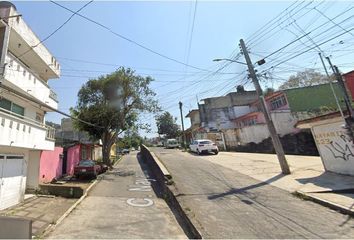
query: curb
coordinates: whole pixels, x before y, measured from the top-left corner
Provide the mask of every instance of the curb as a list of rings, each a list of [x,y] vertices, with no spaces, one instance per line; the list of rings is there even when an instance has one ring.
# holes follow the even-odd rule
[[[149,163],[149,167],[155,176],[156,180],[161,184],[161,188],[164,193],[164,198],[166,202],[174,214],[177,221],[189,239],[203,239],[202,235],[193,223],[188,214],[181,205],[177,198],[177,193],[173,186],[174,185],[170,185],[172,179],[171,175],[167,169],[154,153],[149,150],[149,148],[144,145],[141,145],[141,153],[142,157],[145,161]]]
[[[332,202],[330,201],[324,200],[320,198],[313,196],[310,195],[312,194],[308,194],[299,190],[294,192],[293,193],[294,196],[302,198],[302,199],[311,201],[339,212],[343,214],[348,214],[346,215],[354,216],[354,210],[348,208]]]
[[[85,191],[85,192],[69,209],[53,224],[51,224],[47,227],[45,229],[39,236],[36,237],[41,238],[43,238],[48,234],[55,229],[57,225],[61,223],[79,204],[85,199],[91,189],[97,184],[100,179],[96,179]]]

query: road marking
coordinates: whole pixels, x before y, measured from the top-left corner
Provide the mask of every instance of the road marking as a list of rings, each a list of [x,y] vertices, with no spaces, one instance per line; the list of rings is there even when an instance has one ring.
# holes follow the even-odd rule
[[[148,198],[139,199],[137,198],[131,198],[126,201],[129,205],[136,207],[149,207],[153,205],[154,204],[153,200],[152,200]]]
[[[146,174],[145,176],[140,175],[136,175],[135,183],[133,186],[129,186],[129,187],[128,191],[143,192],[148,192],[152,191],[151,182],[157,181],[154,179],[150,178],[146,178]],[[127,204],[128,204],[135,207],[149,207],[153,205],[154,203],[152,199],[149,199],[153,197],[151,196],[153,195],[149,194],[148,197],[142,198],[130,198],[126,200]]]

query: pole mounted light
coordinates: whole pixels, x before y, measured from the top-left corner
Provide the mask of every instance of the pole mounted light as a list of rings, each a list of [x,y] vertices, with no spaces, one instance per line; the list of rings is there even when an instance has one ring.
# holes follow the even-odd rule
[[[242,62],[231,59],[225,58],[216,58],[218,59],[213,59],[214,62],[224,61],[228,61],[237,63],[245,65],[247,65],[247,64]]]

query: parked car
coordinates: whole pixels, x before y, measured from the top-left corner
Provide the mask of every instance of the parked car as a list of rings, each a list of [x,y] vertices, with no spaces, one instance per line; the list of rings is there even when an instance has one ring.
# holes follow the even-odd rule
[[[108,169],[108,165],[107,165],[102,162],[95,161],[95,163],[101,167],[101,169],[100,173],[103,173],[107,171]]]
[[[218,154],[219,150],[216,144],[210,140],[206,139],[202,139],[200,140],[194,140],[190,145],[190,149],[192,152],[196,152],[199,155],[203,153],[213,152],[216,156]]]
[[[122,154],[129,154],[130,150],[128,149],[123,149],[122,152]]]
[[[175,139],[167,139],[165,146],[167,148],[178,148],[179,146],[179,144],[177,140]]]
[[[81,160],[78,165],[74,167],[74,175],[78,178],[82,176],[93,177],[93,178],[97,177],[98,174],[102,172],[102,170],[101,166],[94,161],[92,160]]]

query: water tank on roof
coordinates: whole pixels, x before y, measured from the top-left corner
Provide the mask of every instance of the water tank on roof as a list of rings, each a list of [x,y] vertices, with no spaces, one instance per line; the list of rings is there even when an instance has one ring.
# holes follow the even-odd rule
[[[7,22],[8,18],[10,14],[11,7],[12,7],[16,10],[17,10],[15,5],[12,3],[8,1],[0,1],[0,18]]]
[[[17,10],[15,5],[12,3],[8,1],[0,1],[0,8],[11,8],[12,7],[16,10]]]

